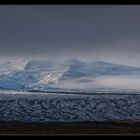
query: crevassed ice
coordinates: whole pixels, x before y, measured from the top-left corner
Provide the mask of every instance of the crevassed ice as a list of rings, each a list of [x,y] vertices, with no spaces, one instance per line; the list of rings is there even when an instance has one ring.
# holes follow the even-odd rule
[[[52,83],[58,83],[58,80],[59,76],[54,74],[51,74],[47,73],[49,74],[44,74],[40,79],[39,83],[45,84]]]

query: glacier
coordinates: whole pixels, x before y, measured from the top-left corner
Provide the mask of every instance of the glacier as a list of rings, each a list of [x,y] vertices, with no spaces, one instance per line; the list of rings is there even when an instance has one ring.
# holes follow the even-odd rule
[[[51,122],[60,121],[83,121],[106,120],[140,120],[140,85],[139,87],[140,79],[140,68],[120,65],[101,61],[91,62],[87,62],[81,61],[77,59],[71,59],[59,64],[53,62],[42,60],[35,60],[27,61],[19,60],[15,62],[11,61],[3,61],[0,65],[1,70],[0,71],[0,120],[33,121],[44,122],[53,121]]]
[[[97,121],[103,120],[101,121],[110,120],[140,120],[140,94],[123,95],[114,95],[112,94],[107,96],[102,94],[97,95],[91,95],[65,94],[50,93],[44,94],[45,93],[24,92],[20,91],[18,92],[14,91],[10,91],[4,90],[6,91],[0,91],[0,120],[16,121],[39,122],[60,122],[87,121]]]

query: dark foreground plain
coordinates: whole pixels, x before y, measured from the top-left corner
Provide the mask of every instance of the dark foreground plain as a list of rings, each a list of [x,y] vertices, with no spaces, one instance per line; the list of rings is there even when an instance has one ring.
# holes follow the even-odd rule
[[[5,135],[12,134],[32,134],[36,135],[37,134],[52,134],[50,135],[57,134],[140,134],[140,122],[130,121],[100,121],[82,122],[25,122],[7,121],[1,121],[0,124],[0,134],[7,134]]]

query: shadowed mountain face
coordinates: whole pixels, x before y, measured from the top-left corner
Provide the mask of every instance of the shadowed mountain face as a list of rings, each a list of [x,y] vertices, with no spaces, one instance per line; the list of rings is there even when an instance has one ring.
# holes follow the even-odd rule
[[[101,61],[99,61],[88,63],[80,61],[76,59],[74,59],[67,61],[70,63],[69,68],[65,73],[64,71],[63,77],[62,75],[61,79],[67,79],[76,78],[80,77],[91,76],[95,77],[103,75],[121,75],[136,74],[140,74],[140,68],[136,68],[127,66],[120,65],[118,64],[114,64]]]
[[[61,88],[65,88],[64,84],[65,85],[67,85],[67,88],[70,88],[70,84],[73,84],[77,89],[79,83],[84,84],[90,83],[90,87],[93,88],[94,83],[92,83],[97,77],[108,76],[133,76],[140,75],[140,68],[138,68],[116,64],[109,63],[101,61],[91,62],[84,62],[77,59],[71,59],[67,61],[64,61],[66,62],[60,64],[43,60],[34,60],[27,62],[23,70],[18,69],[14,71],[9,69],[7,73],[1,72],[0,75],[0,88],[3,89],[15,89],[13,90],[27,89],[27,87],[33,89],[37,87],[43,86],[46,88],[49,86],[53,86],[54,90],[57,87]]]
[[[31,61],[30,61],[26,64],[25,69],[26,70],[43,70],[41,69],[49,70],[54,69],[55,66],[53,62],[46,61],[42,60],[33,60]]]

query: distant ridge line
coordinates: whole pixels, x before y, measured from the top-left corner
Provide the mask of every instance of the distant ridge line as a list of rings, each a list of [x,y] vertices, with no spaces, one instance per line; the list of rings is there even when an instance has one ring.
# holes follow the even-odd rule
[[[67,91],[48,91],[34,90],[25,90],[28,92],[32,92],[45,93],[54,93],[67,94],[72,95],[70,94],[81,95],[140,95],[139,92],[135,93],[119,93],[115,92],[111,93],[107,93],[101,92],[102,93],[96,92],[87,92],[89,93],[83,92],[77,92],[73,91],[75,92],[69,91],[71,92]]]

